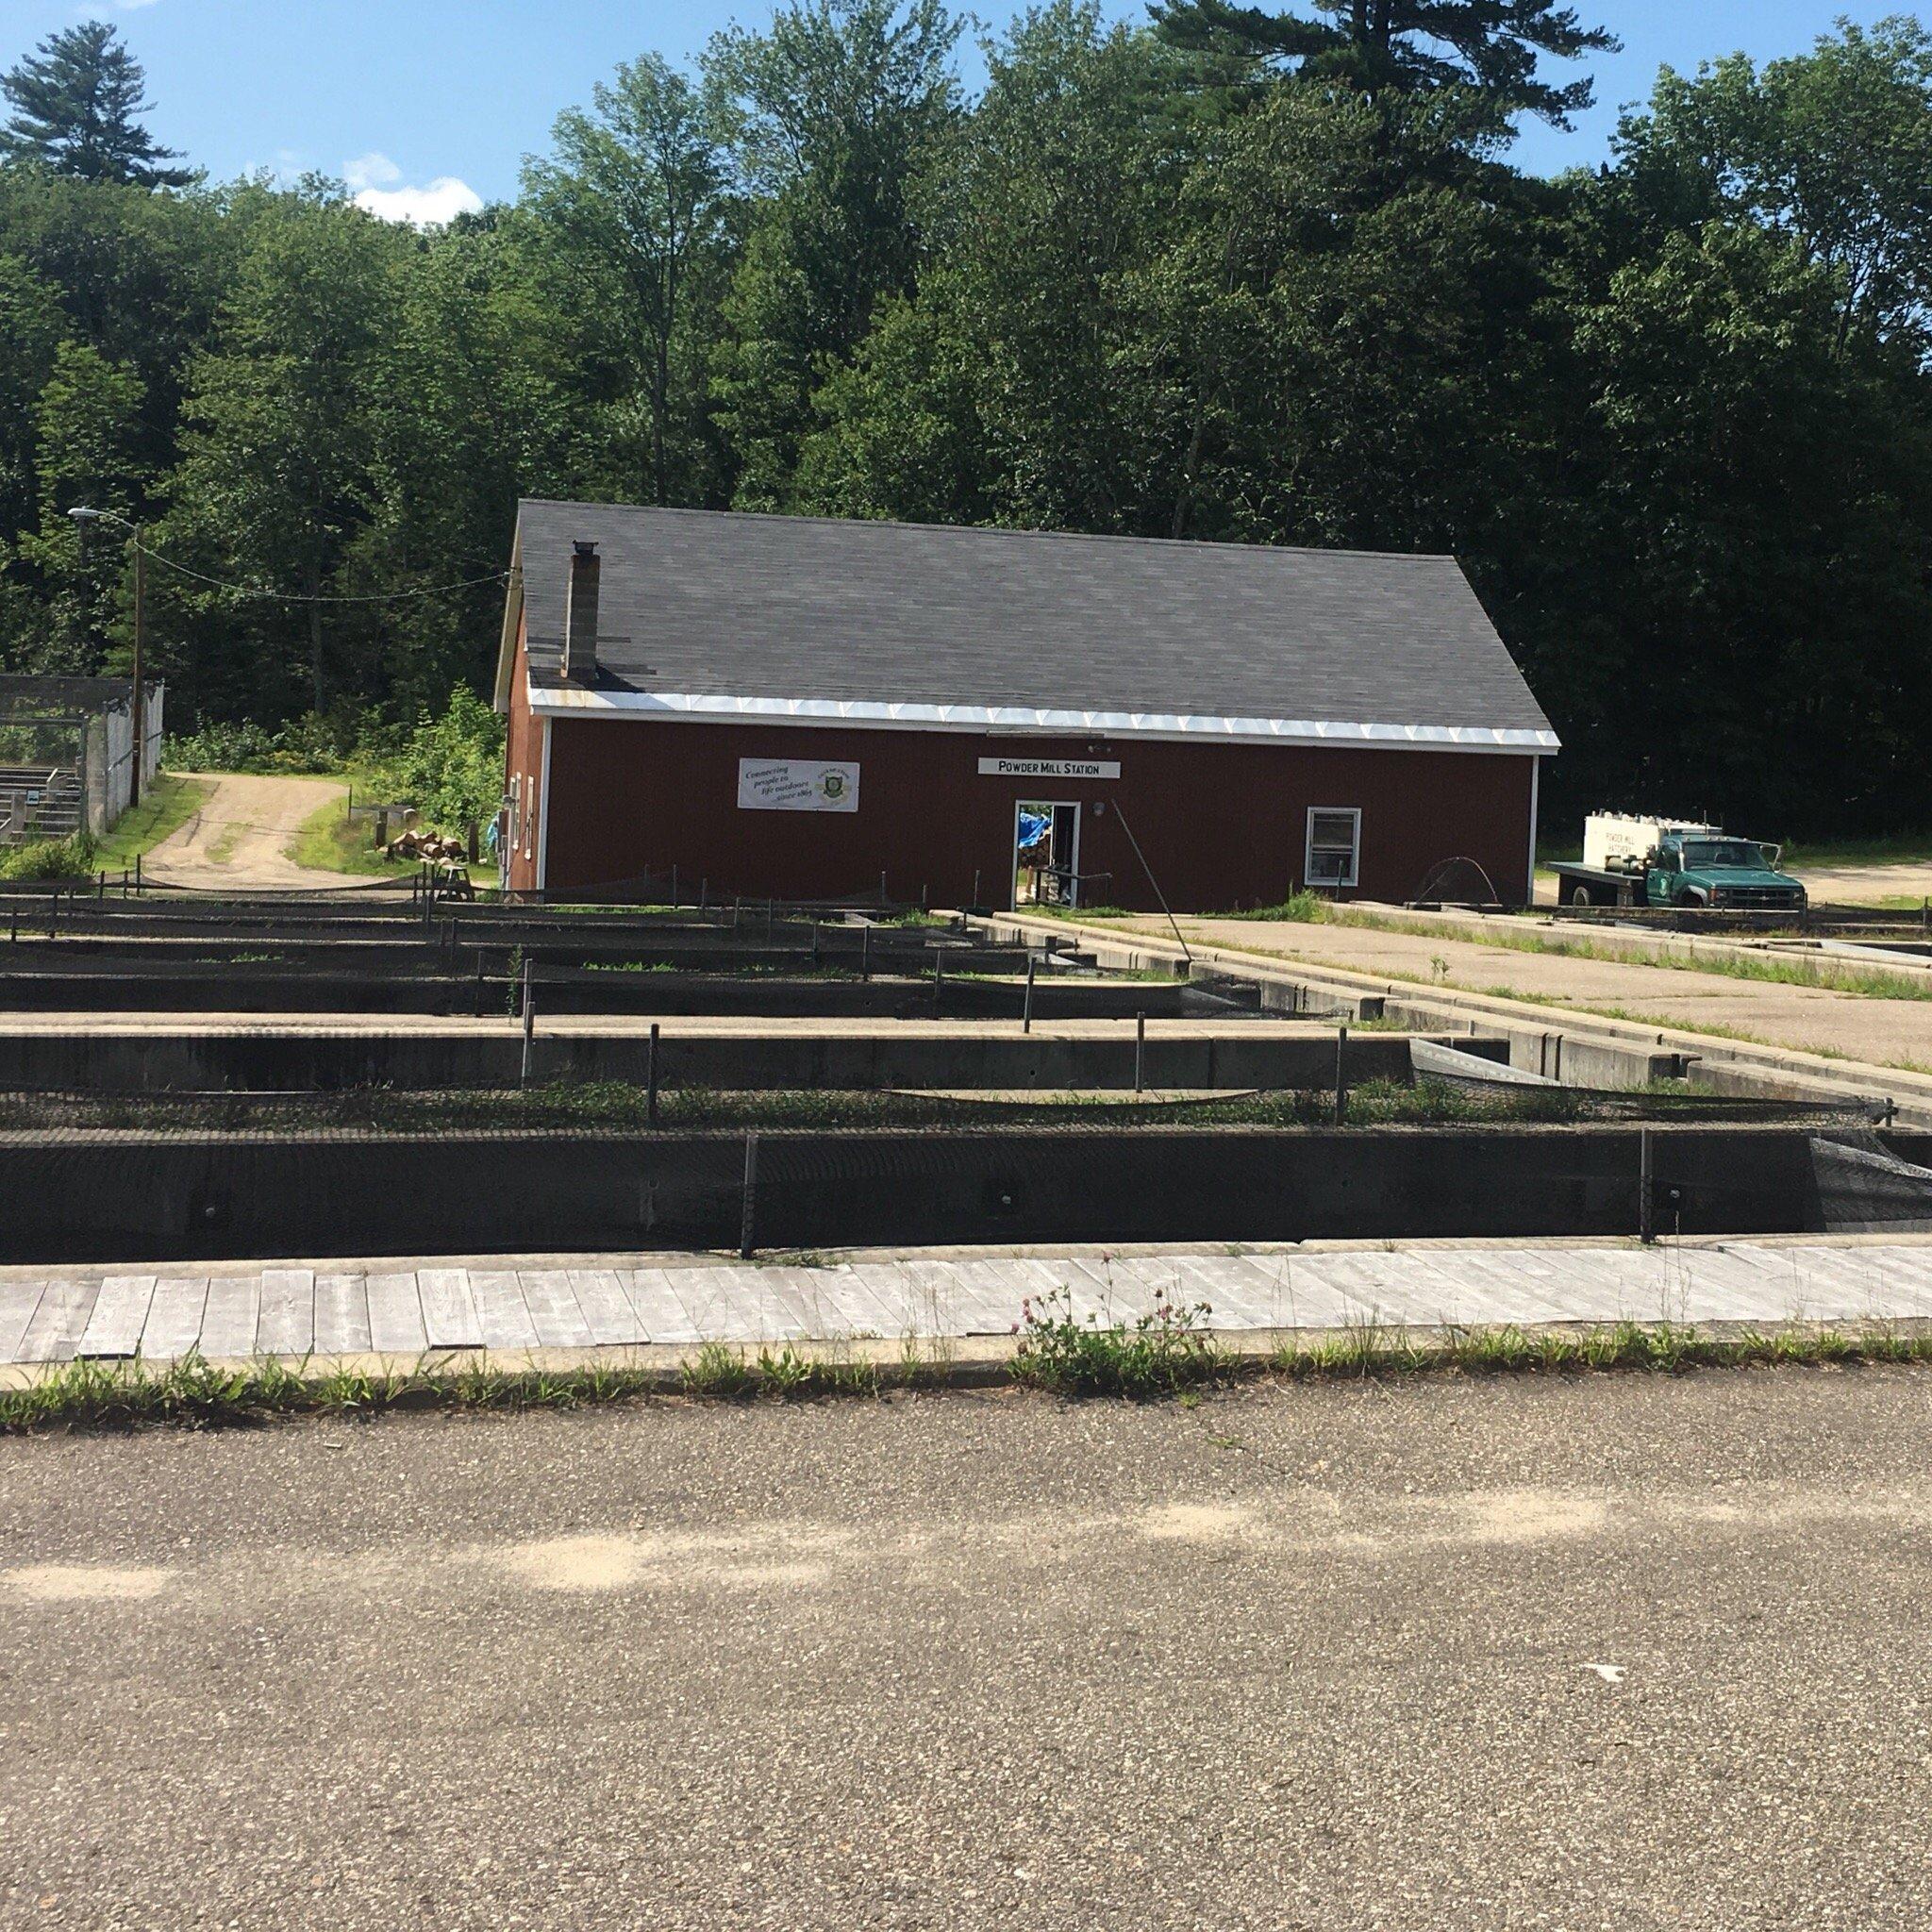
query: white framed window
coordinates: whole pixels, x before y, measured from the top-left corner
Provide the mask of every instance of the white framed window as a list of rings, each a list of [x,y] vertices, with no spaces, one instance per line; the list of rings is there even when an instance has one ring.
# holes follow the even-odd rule
[[[1308,809],[1304,883],[1316,889],[1352,887],[1357,884],[1361,813],[1358,808],[1312,808]]]

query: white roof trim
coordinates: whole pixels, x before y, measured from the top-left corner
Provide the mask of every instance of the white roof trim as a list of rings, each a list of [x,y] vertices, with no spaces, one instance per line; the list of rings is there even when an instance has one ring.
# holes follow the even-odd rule
[[[708,722],[737,720],[884,728],[898,727],[979,732],[1018,732],[1189,740],[1214,738],[1235,742],[1299,741],[1385,748],[1419,747],[1545,755],[1560,748],[1557,734],[1545,729],[1310,721],[1005,707],[812,699],[789,699],[531,686],[530,708],[537,715],[643,716]]]

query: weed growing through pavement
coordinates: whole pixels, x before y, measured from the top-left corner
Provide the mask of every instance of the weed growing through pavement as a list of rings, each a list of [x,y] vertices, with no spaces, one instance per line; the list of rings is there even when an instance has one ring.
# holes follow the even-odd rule
[[[1201,1324],[1212,1310],[1208,1304],[1183,1305],[1162,1299],[1152,1311],[1130,1322],[1101,1323],[1092,1312],[1082,1322],[1074,1312],[1071,1291],[1059,1289],[1023,1303],[1023,1320],[1013,1330],[1020,1338],[1010,1366],[1015,1381],[1064,1395],[1120,1395],[1142,1398],[1167,1394],[1225,1375],[1229,1367],[1224,1352]]]

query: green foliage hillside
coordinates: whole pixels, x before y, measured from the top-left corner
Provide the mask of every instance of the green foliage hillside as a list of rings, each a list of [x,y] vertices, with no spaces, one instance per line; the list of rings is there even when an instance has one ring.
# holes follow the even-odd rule
[[[1605,30],[1549,0],[1253,7],[1174,0],[1148,26],[1113,25],[1078,0],[1040,7],[987,45],[988,84],[969,96],[946,0],[789,0],[769,23],[722,35],[687,72],[641,48],[557,128],[516,199],[427,233],[381,224],[334,182],[185,179],[140,129],[142,76],[110,33],[71,32],[13,71],[0,202],[0,669],[91,671],[125,660],[129,585],[119,535],[65,516],[78,503],[142,520],[152,542],[150,642],[176,728],[249,726],[281,751],[445,715],[452,690],[486,690],[519,493],[1458,554],[1567,742],[1543,793],[1553,823],[1604,801],[1719,814],[1763,836],[1873,834],[1932,822],[1932,39],[1911,19],[1838,29],[1799,58],[1663,73],[1601,169],[1543,180],[1510,164],[1511,119],[1573,113]]]

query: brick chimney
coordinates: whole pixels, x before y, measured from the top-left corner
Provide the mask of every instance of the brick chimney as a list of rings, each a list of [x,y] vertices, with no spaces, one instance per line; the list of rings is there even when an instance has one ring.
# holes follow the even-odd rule
[[[596,644],[598,629],[600,564],[595,543],[579,540],[573,544],[566,608],[563,675],[573,681],[594,683],[597,676]]]

